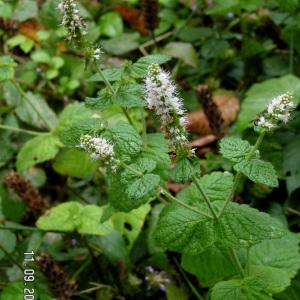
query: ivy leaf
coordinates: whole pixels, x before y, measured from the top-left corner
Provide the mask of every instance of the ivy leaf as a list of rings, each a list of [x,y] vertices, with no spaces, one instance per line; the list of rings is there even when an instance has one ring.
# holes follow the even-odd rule
[[[103,135],[103,136],[107,137],[113,142],[114,146],[114,150],[116,154],[122,157],[128,155],[128,156],[136,154],[139,152],[142,144],[141,138],[132,125],[124,122],[118,122],[117,124],[109,127]]]
[[[64,108],[62,112],[59,117],[58,124],[56,130],[56,132],[61,132],[65,127],[78,120],[83,119],[91,118],[92,116],[92,112],[91,110],[86,108],[84,103],[75,102],[75,103],[70,104]]]
[[[69,149],[57,157],[52,167],[57,172],[61,174],[66,175],[77,177],[84,177],[94,173],[99,167],[99,161],[92,160],[90,154],[86,153],[86,152],[75,149]]]
[[[162,212],[156,229],[154,235],[159,244],[166,249],[195,255],[200,253],[217,241],[222,243],[227,246],[235,248],[243,248],[260,242],[265,239],[270,239],[282,237],[285,233],[285,229],[281,223],[268,215],[246,205],[240,205],[230,202],[227,206],[221,217],[216,220],[202,215],[176,204],[167,205]],[[213,201],[216,211],[220,210],[224,203],[223,201]],[[202,212],[209,214],[208,208],[204,205],[200,206]]]
[[[272,300],[272,297],[262,290],[265,285],[263,281],[255,277],[247,277],[242,280],[237,279],[220,282],[215,285],[212,290],[211,297],[212,300],[221,300],[219,299],[226,300]]]
[[[4,56],[0,58],[0,82],[12,79],[14,76],[14,68],[16,65],[14,61],[11,57],[7,56]]]
[[[223,200],[224,202],[228,196],[230,192],[233,181],[233,175],[228,172],[212,172],[211,174],[202,176],[199,181],[205,193],[211,201]],[[187,200],[194,204],[199,202],[203,202],[204,200],[202,195],[194,182],[188,188],[187,196]]]
[[[132,69],[132,76],[136,78],[142,78],[146,76],[147,74],[148,69],[149,65],[150,65],[154,63],[159,64],[159,65],[164,63],[170,60],[172,58],[168,56],[160,54],[154,54],[146,56],[145,56],[141,58],[135,63],[133,64]]]
[[[289,278],[293,278],[297,273],[297,272],[300,267],[299,240],[296,234],[290,233],[289,234],[279,239],[269,240],[265,240],[261,243],[255,245],[250,248],[250,264],[252,265],[265,266],[274,268],[274,273],[276,273],[278,269],[285,271]]]
[[[87,97],[85,98],[85,102],[87,106],[94,110],[100,110],[102,111],[109,108],[109,107],[113,105],[113,96],[111,92],[108,88],[103,88],[98,93],[96,98]]]
[[[122,70],[120,69],[104,69],[106,70],[102,70],[102,72],[104,76],[107,81],[116,81],[120,79],[122,72]],[[95,74],[91,76],[91,77],[86,80],[86,82],[103,82],[103,78],[99,73],[95,73]]]
[[[72,201],[70,202],[63,203],[51,208],[45,215],[40,217],[35,225],[41,230],[50,231],[55,231],[72,232],[76,230],[80,233],[92,234],[101,235],[106,235],[112,232],[113,228],[111,220],[109,220],[103,223],[99,223],[104,209],[95,205],[88,205],[84,206],[77,202]]]
[[[220,153],[225,157],[234,162],[237,162],[244,161],[247,156],[249,155],[253,148],[254,147],[249,144],[249,142],[241,139],[239,138],[229,137],[221,140],[220,145]],[[257,150],[254,154],[253,158],[259,158],[259,153]]]
[[[80,144],[80,137],[84,134],[88,134],[94,136],[98,134],[107,126],[107,122],[104,120],[100,118],[93,118],[89,119],[85,119],[79,120],[71,124],[63,129],[59,135],[59,138],[63,144],[69,147],[78,147]]]
[[[195,157],[184,157],[178,161],[174,169],[171,170],[169,174],[170,178],[175,182],[180,183],[184,183],[189,180],[196,174],[200,174],[200,169],[199,160]]]
[[[271,187],[277,187],[278,185],[277,175],[275,170],[272,164],[258,159],[252,159],[249,161],[245,160],[241,161],[234,165],[234,169],[238,172],[242,173],[255,183],[259,182],[267,185]]]
[[[116,214],[112,217],[112,221],[116,230],[121,234],[126,237],[128,242],[127,247],[129,251],[141,232],[142,228],[144,225],[147,216],[151,209],[150,204],[146,203],[148,204],[143,205],[138,208],[126,213],[120,212]]]
[[[31,139],[24,144],[17,156],[17,160],[16,165],[18,171],[21,172],[37,164],[51,159],[55,157],[59,150],[59,141],[57,137],[52,135],[45,135],[41,136],[38,136]]]
[[[228,278],[230,276],[237,274],[237,272],[233,264],[228,251],[228,247],[218,242],[204,250],[201,254],[195,255],[191,255],[184,253],[182,255],[181,266],[188,272],[198,277],[202,287],[211,287],[222,279]],[[245,251],[238,251],[240,262],[244,265]]]
[[[130,84],[120,87],[117,92],[117,93],[114,98],[114,102],[122,107],[143,107],[146,105],[146,101],[144,99],[143,90],[143,86],[139,84]]]

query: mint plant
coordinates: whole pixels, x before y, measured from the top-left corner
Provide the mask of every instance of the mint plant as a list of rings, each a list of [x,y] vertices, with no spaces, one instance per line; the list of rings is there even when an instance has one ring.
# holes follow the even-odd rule
[[[246,204],[238,204],[232,200],[245,179],[273,188],[278,187],[277,173],[272,164],[261,158],[260,146],[265,136],[270,135],[282,124],[286,124],[291,118],[290,112],[295,108],[291,92],[284,91],[268,101],[265,111],[254,119],[254,129],[258,138],[253,145],[248,141],[239,137],[229,136],[219,140],[219,152],[225,160],[231,161],[232,171],[214,171],[202,175],[200,160],[189,146],[185,108],[170,74],[161,65],[171,60],[168,55],[154,54],[143,57],[134,62],[128,60],[118,69],[102,69],[99,63],[104,52],[101,47],[88,41],[86,27],[73,0],[62,0],[57,6],[62,18],[60,25],[66,29],[66,40],[83,53],[85,68],[97,71],[88,81],[104,84],[95,97],[85,97],[85,103],[69,103],[58,115],[33,93],[24,91],[21,86],[14,78],[16,64],[12,58],[5,56],[0,59],[0,79],[12,94],[18,94],[36,120],[38,130],[29,130],[1,124],[0,128],[25,133],[34,137],[26,141],[17,155],[16,166],[19,173],[53,158],[53,169],[60,174],[80,177],[96,174],[106,183],[107,203],[82,203],[73,199],[53,206],[44,214],[35,215],[38,219],[34,227],[23,227],[19,230],[35,230],[27,246],[41,252],[37,261],[41,270],[50,281],[50,286],[55,287],[52,271],[45,267],[45,261],[50,262],[63,276],[63,280],[70,290],[62,292],[60,287],[53,290],[56,297],[70,297],[78,287],[48,255],[42,252],[46,231],[81,235],[89,250],[87,257],[93,250],[102,252],[115,264],[119,264],[119,256],[109,251],[117,243],[121,258],[120,268],[130,268],[129,256],[147,218],[152,212],[148,238],[152,254],[158,254],[164,257],[167,250],[181,253],[179,268],[186,278],[185,272],[195,275],[199,279],[201,286],[209,288],[207,299],[217,300],[256,299],[266,300],[285,290],[299,270],[300,258],[298,251],[299,238],[288,230],[281,221]],[[156,271],[148,264],[146,270],[147,289],[166,291],[173,281],[165,271]],[[125,121],[114,122],[104,117],[103,112],[116,107],[123,115]],[[149,133],[145,116],[153,113],[155,121],[160,123],[160,132]],[[167,185],[169,178],[174,182],[187,185],[183,192],[175,195],[169,191]],[[192,282],[187,279],[188,284],[197,299],[203,299]],[[3,252],[10,255],[16,245],[9,245],[8,249],[1,246],[0,259]],[[7,230],[18,228],[4,222],[3,229]],[[131,279],[130,274],[126,280],[138,282],[137,278]],[[10,185],[14,186],[15,177],[10,179]],[[8,231],[15,244],[15,235]],[[85,265],[73,276],[75,277],[84,269]],[[29,117],[23,116],[23,121],[27,121]],[[125,235],[127,244],[122,240]]]

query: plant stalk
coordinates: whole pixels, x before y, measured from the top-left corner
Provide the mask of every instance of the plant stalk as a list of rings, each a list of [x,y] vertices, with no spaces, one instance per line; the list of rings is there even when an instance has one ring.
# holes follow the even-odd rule
[[[37,135],[35,136],[47,135],[50,133],[48,132],[39,132],[23,129],[10,126],[4,125],[0,125],[0,128],[9,130],[17,132],[21,132],[26,133],[30,135]]]
[[[233,248],[229,247],[228,246],[228,250],[232,261],[237,271],[241,277],[241,278],[245,278],[246,277],[245,273],[243,269],[236,253]]]

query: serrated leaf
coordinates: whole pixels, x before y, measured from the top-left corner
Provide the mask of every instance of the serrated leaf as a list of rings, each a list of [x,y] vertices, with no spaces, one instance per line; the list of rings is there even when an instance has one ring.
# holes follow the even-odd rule
[[[227,206],[221,217],[216,220],[199,214],[184,207],[174,204],[168,205],[162,212],[154,235],[156,239],[162,247],[174,251],[195,255],[200,253],[217,241],[222,243],[227,246],[235,248],[243,248],[260,242],[265,239],[272,239],[282,237],[285,233],[285,229],[281,223],[268,215],[246,205],[240,205],[230,202]],[[215,201],[213,204],[217,212],[223,205],[224,201]],[[200,205],[201,211],[207,214],[210,214],[206,205]]]
[[[84,134],[88,134],[92,136],[98,135],[100,132],[104,130],[107,125],[107,121],[104,120],[100,118],[92,118],[90,119],[82,119],[75,122],[64,128],[59,135],[59,138],[63,144],[69,147],[78,147],[80,144],[80,137]]]
[[[17,281],[11,282],[3,288],[1,293],[0,296],[0,300],[9,300],[22,299],[24,296],[24,282],[23,280],[21,281]]]
[[[106,70],[102,70],[102,72],[104,76],[107,81],[116,81],[120,79],[122,71],[121,69],[104,69]],[[90,78],[85,81],[87,82],[101,82],[103,81],[103,77],[98,73],[93,74]]]
[[[164,138],[164,134],[160,133],[150,133],[152,134],[147,134],[147,147],[153,149],[161,151],[167,153],[170,151],[168,144],[168,141]]]
[[[40,95],[34,94],[31,92],[27,92],[26,94],[31,103],[31,105],[22,97],[20,103],[15,110],[19,118],[23,121],[35,127],[42,128],[47,128],[43,121],[32,107],[32,105],[40,112],[45,120],[47,120],[47,124],[54,128],[56,127],[58,120],[56,115],[53,110],[49,106],[45,99]]]
[[[109,89],[107,88],[103,88],[98,93],[96,98],[92,98],[88,97],[85,98],[85,102],[87,106],[94,110],[103,110],[107,109],[113,105],[113,97]]]
[[[248,141],[243,140],[239,138],[232,137],[228,137],[221,140],[220,145],[220,153],[225,157],[234,162],[239,162],[245,160],[245,159],[251,152],[253,148]],[[259,158],[259,153],[260,152],[256,151],[253,156],[253,158]]]
[[[124,122],[118,122],[117,124],[109,127],[103,135],[103,136],[107,137],[113,142],[114,148],[115,153],[121,157],[124,156],[137,154],[140,150],[142,143],[141,138],[132,125]]]
[[[144,225],[147,216],[151,209],[151,208],[150,204],[146,203],[148,204],[143,205],[138,208],[133,210],[130,212],[126,213],[120,212],[113,216],[112,219],[115,229],[127,238],[128,242],[127,245],[127,249],[130,250],[138,237]]]
[[[149,65],[150,65],[154,63],[159,64],[159,65],[164,63],[170,60],[171,58],[170,56],[159,54],[154,54],[146,56],[145,56],[141,58],[135,63],[133,64],[132,69],[132,76],[136,78],[142,78],[146,76],[147,74],[148,69]]]
[[[254,277],[247,277],[242,280],[237,279],[220,282],[215,285],[212,290],[211,296],[211,300],[221,300],[219,299],[226,300],[272,300],[272,297],[262,290],[264,283],[260,280]],[[260,287],[260,290],[257,288]]]
[[[24,144],[17,156],[17,160],[16,165],[18,171],[21,172],[37,164],[54,158],[59,150],[59,141],[56,136],[48,135],[44,135],[42,136],[38,136],[31,139]]]
[[[14,61],[11,57],[7,56],[2,56],[4,57],[0,57],[0,82],[12,79],[14,76],[14,68],[16,65]]]
[[[233,183],[233,175],[228,172],[212,172],[211,174],[202,176],[199,181],[205,193],[208,197],[210,201],[214,201],[221,200],[225,201],[229,194]],[[194,204],[197,203],[205,201],[202,195],[194,182],[188,188],[187,196],[187,200]]]
[[[293,75],[289,74],[281,77],[273,79],[269,79],[263,82],[252,85],[250,89],[246,92],[246,97],[243,101],[241,106],[241,110],[238,116],[236,123],[236,132],[241,132],[245,129],[251,125],[253,126],[253,121],[260,113],[266,109],[266,105],[268,101],[279,94],[287,92],[291,92],[293,95],[293,101],[299,104],[300,96],[300,82],[299,78]]]
[[[3,248],[7,253],[11,253],[15,248],[17,243],[17,240],[15,234],[9,230],[0,229],[0,235],[1,245]],[[0,249],[0,259],[1,259],[5,256],[5,252],[2,251],[2,249]]]
[[[93,174],[99,167],[99,161],[92,160],[90,154],[76,149],[70,149],[58,156],[52,166],[55,171],[61,174],[66,175],[77,177],[84,177],[88,175]]]
[[[111,222],[109,219],[107,222],[99,223],[104,209],[95,205],[88,205],[84,206],[77,202],[72,201],[60,204],[54,207],[47,211],[45,215],[40,217],[37,222],[36,225],[39,229],[47,231],[55,231],[72,232],[76,230],[80,233],[90,234],[105,235],[109,234],[113,231],[113,227]]]
[[[193,157],[184,157],[178,161],[174,169],[171,170],[169,174],[170,178],[175,182],[180,183],[184,183],[192,178],[192,176],[197,175],[195,174],[200,174],[200,168],[199,161],[197,158]]]
[[[138,172],[145,174],[145,173],[149,173],[153,170],[154,170],[156,166],[156,162],[154,160],[147,158],[139,158],[137,161],[129,165],[130,168],[135,170]],[[122,174],[122,182],[127,183],[129,183],[134,180],[140,177],[139,176],[131,170],[130,169],[126,169]]]
[[[220,243],[216,243],[209,247],[201,253],[197,255],[182,254],[182,258],[181,263],[182,267],[188,272],[196,276],[201,281],[201,286],[206,287],[212,286],[216,283],[223,279],[228,278],[229,276],[237,274],[237,272],[233,264],[228,251],[228,248]],[[239,257],[242,264],[243,265],[244,256],[240,255]],[[240,251],[244,254],[244,252]]]
[[[83,119],[91,118],[92,116],[92,112],[91,110],[86,108],[84,104],[84,103],[75,102],[75,103],[70,104],[64,108],[59,117],[58,123],[57,127],[56,132],[59,132],[67,126],[74,122],[78,120]]]
[[[242,173],[255,183],[259,182],[267,185],[271,187],[277,187],[278,185],[277,175],[275,170],[272,164],[258,159],[252,159],[249,161],[245,160],[241,161],[234,165],[234,169],[238,172]]]
[[[143,89],[142,85],[138,84],[129,84],[131,85],[126,85],[119,88],[116,95],[114,97],[114,102],[122,107],[143,107],[146,105],[146,101],[144,100]]]
[[[289,278],[293,278],[296,274],[300,266],[299,241],[299,237],[293,233],[289,233],[289,234],[279,239],[271,240],[266,240],[261,243],[255,245],[250,248],[250,264],[253,265],[266,266],[285,271]],[[274,270],[275,274],[277,272]]]
[[[283,270],[279,268],[267,267],[266,266],[250,265],[249,270],[250,268],[250,275],[258,278],[266,284],[264,291],[270,294],[276,294],[282,291],[288,286],[290,285],[290,276]]]

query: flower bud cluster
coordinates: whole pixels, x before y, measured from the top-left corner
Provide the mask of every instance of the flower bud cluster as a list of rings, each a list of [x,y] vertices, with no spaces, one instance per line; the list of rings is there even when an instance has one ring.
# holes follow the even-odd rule
[[[256,119],[254,123],[258,128],[256,130],[266,132],[264,131],[269,131],[278,127],[280,123],[287,123],[290,118],[290,111],[294,109],[294,104],[292,100],[292,96],[291,93],[285,93],[271,99],[268,103],[267,107],[266,112]]]
[[[148,285],[147,287],[147,291],[154,290],[154,291],[159,290],[165,292],[165,284],[167,284],[171,282],[169,278],[167,276],[165,271],[160,271],[159,273],[156,269],[155,271],[152,266],[147,266],[146,269],[146,273],[145,280],[146,280]]]
[[[62,16],[62,21],[61,25],[65,27],[67,30],[67,40],[74,43],[76,45],[80,44],[82,41],[82,37],[87,33],[85,30],[85,25],[82,20],[80,16],[78,14],[79,10],[76,9],[76,5],[73,0],[61,0],[61,1],[58,5],[58,9],[59,9]]]
[[[153,109],[159,118],[162,125],[161,129],[166,134],[166,138],[170,140],[172,146],[177,149],[181,147],[186,147],[187,141],[185,125],[187,121],[186,122],[185,112],[183,108],[182,100],[178,96],[176,89],[171,80],[169,74],[161,69],[158,64],[151,64],[148,69],[148,73],[145,80],[146,98],[149,109]]]
[[[114,153],[113,145],[109,143],[110,142],[106,139],[101,137],[94,137],[90,135],[87,134],[80,137],[80,147],[90,154],[92,159],[96,160],[98,159],[102,160],[107,164],[108,164],[113,161]]]

